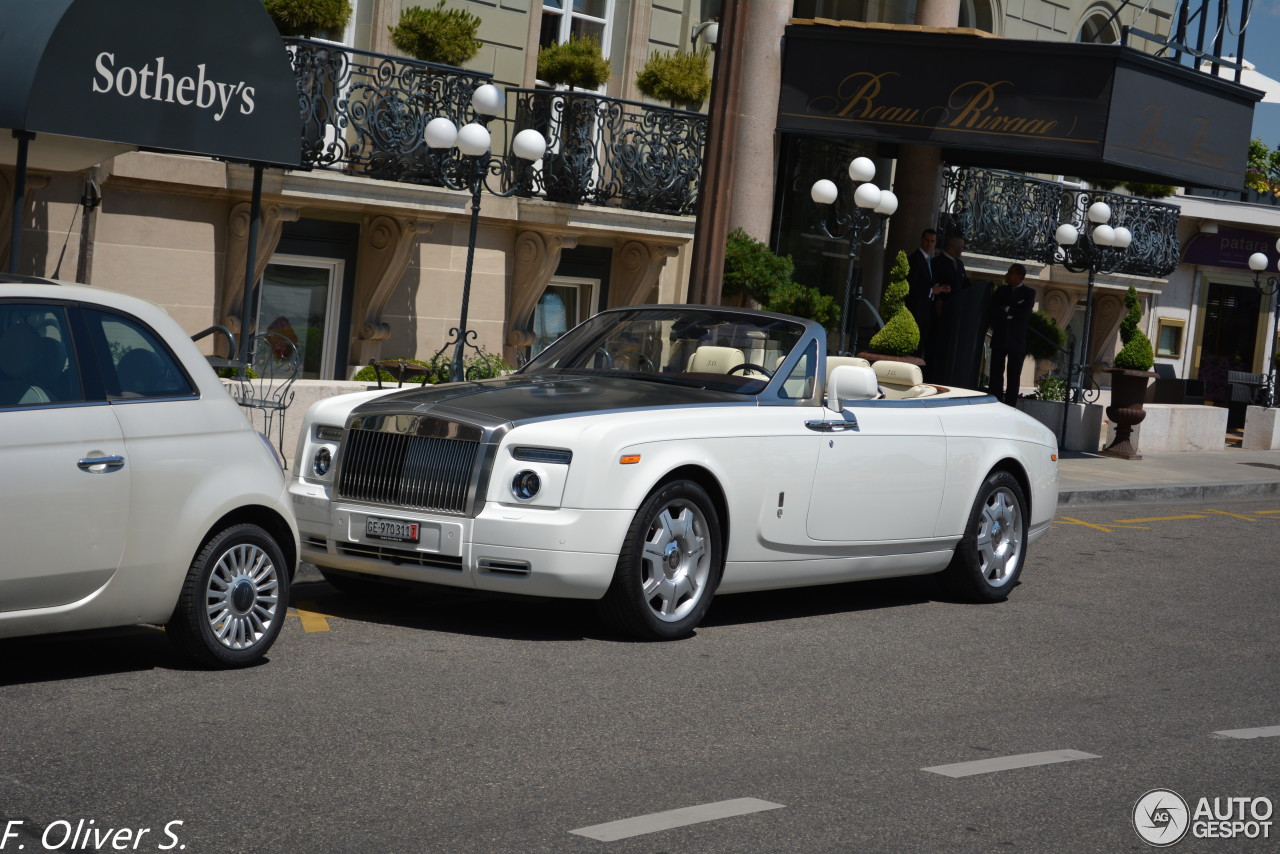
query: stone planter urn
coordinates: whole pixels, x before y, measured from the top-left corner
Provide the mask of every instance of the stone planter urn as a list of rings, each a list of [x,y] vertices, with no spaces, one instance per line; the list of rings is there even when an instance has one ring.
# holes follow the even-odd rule
[[[1107,417],[1116,425],[1116,436],[1113,442],[1100,453],[1139,461],[1141,457],[1131,440],[1133,428],[1144,420],[1147,414],[1143,408],[1148,382],[1157,376],[1153,371],[1148,371],[1114,368],[1108,372],[1112,375],[1111,396],[1112,404],[1106,408]]]

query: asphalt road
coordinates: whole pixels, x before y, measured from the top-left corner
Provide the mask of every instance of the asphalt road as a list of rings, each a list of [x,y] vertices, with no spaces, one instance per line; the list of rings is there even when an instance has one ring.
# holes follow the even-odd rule
[[[668,644],[633,643],[608,635],[581,604],[497,599],[450,591],[371,602],[346,598],[308,573],[294,586],[295,611],[266,665],[230,674],[182,669],[158,631],[136,630],[0,642],[0,833],[0,851],[111,850],[214,852],[644,852],[1107,852],[1147,850],[1131,823],[1135,803],[1149,790],[1167,787],[1196,809],[1199,798],[1280,798],[1280,569],[1273,555],[1280,538],[1280,500],[1068,508],[1031,556],[1021,584],[1006,603],[978,607],[944,600],[926,578],[719,598],[695,638]],[[1265,839],[1182,839],[1174,851],[1273,851],[1280,847],[1280,813]],[[1249,739],[1214,733],[1262,729]],[[79,822],[100,836],[74,835]],[[102,829],[132,831],[108,839]]]

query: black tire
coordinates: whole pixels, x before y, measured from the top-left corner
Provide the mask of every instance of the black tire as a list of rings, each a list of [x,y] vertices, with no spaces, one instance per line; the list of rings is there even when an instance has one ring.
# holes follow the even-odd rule
[[[705,490],[694,481],[680,480],[663,485],[650,495],[635,514],[623,543],[611,585],[597,606],[602,618],[616,630],[635,637],[651,640],[672,640],[689,636],[704,617],[720,580],[723,564],[722,533],[716,508]]]
[[[1002,601],[1018,582],[1026,556],[1028,523],[1024,493],[1017,479],[1006,471],[995,471],[988,476],[979,490],[967,522],[964,535],[958,544],[950,564],[939,576],[944,587],[955,596],[969,601],[982,602]]]
[[[362,575],[317,566],[318,570],[328,583],[342,593],[353,597],[371,599],[386,598],[392,595],[405,593],[411,588],[405,583],[398,584],[392,581],[382,581]]]
[[[254,524],[242,523],[223,529],[208,540],[191,564],[176,607],[166,627],[167,634],[184,655],[204,665],[221,668],[242,667],[262,658],[279,635],[288,607],[290,573],[281,548],[264,529]]]

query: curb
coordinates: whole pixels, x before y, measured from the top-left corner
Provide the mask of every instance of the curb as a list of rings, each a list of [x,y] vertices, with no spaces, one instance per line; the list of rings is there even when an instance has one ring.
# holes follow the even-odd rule
[[[1280,494],[1280,481],[1251,483],[1195,484],[1067,490],[1060,491],[1058,497],[1059,506],[1076,506],[1084,504],[1098,504],[1132,502],[1157,502],[1183,500],[1205,500],[1218,498]]]

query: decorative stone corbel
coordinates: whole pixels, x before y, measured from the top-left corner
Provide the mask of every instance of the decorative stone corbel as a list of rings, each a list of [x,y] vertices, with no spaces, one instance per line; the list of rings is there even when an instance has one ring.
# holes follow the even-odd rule
[[[652,294],[667,260],[678,255],[678,247],[673,244],[658,244],[628,239],[620,248],[616,269],[618,274],[614,281],[614,305],[619,306],[644,304],[651,301]]]
[[[1040,300],[1041,310],[1062,329],[1066,328],[1075,309],[1075,299],[1062,289],[1056,288],[1050,288],[1043,291]]]
[[[13,196],[15,188],[15,176],[10,170],[0,170],[0,270],[7,270],[11,244]],[[24,223],[29,221],[34,205],[32,191],[46,189],[51,183],[51,175],[27,171],[25,184],[27,196],[23,213]]]
[[[376,214],[366,216],[362,222],[353,305],[353,323],[350,362],[354,365],[362,365],[382,357],[382,344],[390,337],[391,327],[383,321],[383,315],[391,297],[404,275],[419,237],[430,233],[432,226],[413,219]]]
[[[547,234],[526,229],[516,236],[514,254],[514,268],[508,300],[507,327],[504,355],[508,362],[515,364],[518,349],[531,343],[527,334],[538,302],[559,265],[562,250],[576,248],[578,241],[577,237],[563,234]]]
[[[241,313],[243,305],[251,207],[250,202],[239,202],[233,206],[229,217],[223,292],[219,321],[239,337],[241,333]],[[256,257],[254,261],[254,281],[259,281],[279,243],[284,223],[298,221],[301,209],[278,204],[263,204],[261,208]]]
[[[1105,361],[1109,367],[1114,357],[1114,345],[1120,324],[1127,311],[1121,297],[1111,293],[1095,293],[1093,315],[1091,321],[1090,345],[1089,354],[1091,368],[1096,375],[1102,362]]]

